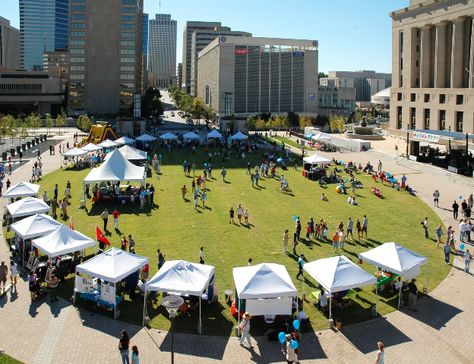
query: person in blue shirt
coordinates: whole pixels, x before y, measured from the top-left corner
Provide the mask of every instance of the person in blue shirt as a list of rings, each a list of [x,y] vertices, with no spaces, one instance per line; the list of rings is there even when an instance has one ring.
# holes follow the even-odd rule
[[[306,260],[304,254],[301,254],[297,261],[298,267],[298,273],[296,277],[298,280],[300,276],[303,275],[303,267]]]

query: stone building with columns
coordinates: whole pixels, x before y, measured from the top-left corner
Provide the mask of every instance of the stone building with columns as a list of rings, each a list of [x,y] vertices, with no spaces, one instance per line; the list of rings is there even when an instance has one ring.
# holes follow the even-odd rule
[[[447,130],[466,133],[474,133],[474,2],[467,0],[411,0],[409,6],[391,13],[392,23],[392,83],[390,99],[390,127],[393,131],[404,129]]]

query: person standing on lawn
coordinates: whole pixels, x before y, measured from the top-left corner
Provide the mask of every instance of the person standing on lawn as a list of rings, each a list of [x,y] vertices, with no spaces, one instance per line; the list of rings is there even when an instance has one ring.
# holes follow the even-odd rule
[[[205,208],[205,204],[207,200],[207,197],[206,190],[202,190],[201,196],[200,196],[202,204],[202,207]]]
[[[352,241],[353,239],[353,221],[351,217],[350,216],[347,223],[347,227],[346,236],[348,238],[350,233],[351,239]]]
[[[295,225],[295,231],[297,238],[298,241],[300,241],[300,236],[302,227],[301,224],[299,217],[297,217]]]
[[[338,231],[337,229],[332,238],[333,252],[335,254],[339,254],[339,240],[340,238],[339,233],[339,229]]]
[[[299,279],[300,276],[303,275],[303,267],[306,259],[304,255],[302,254],[301,254],[297,261],[298,267],[298,274],[296,275],[296,279]]]
[[[125,236],[126,235],[122,235],[121,242],[121,250],[126,251],[128,242]]]
[[[204,259],[204,253],[203,246],[201,246],[199,251],[200,263],[201,264],[205,264]]]
[[[186,197],[187,189],[185,185],[183,185],[182,189],[181,187],[182,199],[185,200],[186,200]],[[193,181],[194,183],[194,180]]]
[[[100,215],[103,220],[103,229],[105,233],[107,231],[107,227],[109,214],[107,208],[105,208],[101,215]]]
[[[120,213],[117,209],[113,209],[115,210],[112,213],[114,222],[114,226],[115,230],[119,230],[119,219]]]
[[[241,223],[242,225],[242,221],[243,209],[241,205],[242,204],[239,204],[237,210],[237,217],[240,225]]]
[[[244,218],[245,224],[247,224],[248,226],[249,222],[249,214],[248,209],[245,209],[244,214]]]
[[[365,232],[365,236],[367,240],[368,234],[367,236],[368,232],[368,219],[366,215],[365,214],[363,219],[362,226],[362,237]]]
[[[225,183],[225,178],[227,174],[227,172],[225,168],[223,167],[222,166],[221,173],[222,179]]]
[[[158,261],[158,269],[162,269],[160,268],[164,265],[165,261],[165,257],[160,250],[161,249],[157,249]]]
[[[128,235],[129,250],[130,252],[135,249],[136,242],[135,241],[133,237],[131,236],[133,235]]]
[[[289,235],[289,231],[287,228],[284,232],[282,242],[283,240],[283,250],[284,254],[287,254],[288,250]]]
[[[428,217],[425,217],[424,221],[422,223],[424,231],[424,234],[425,238],[429,238],[429,228]]]
[[[442,227],[443,226],[439,225],[436,230],[437,242],[437,247],[438,249],[441,243],[441,239],[443,234]]]
[[[235,213],[233,207],[231,207],[229,211],[229,223],[234,223],[234,217]]]

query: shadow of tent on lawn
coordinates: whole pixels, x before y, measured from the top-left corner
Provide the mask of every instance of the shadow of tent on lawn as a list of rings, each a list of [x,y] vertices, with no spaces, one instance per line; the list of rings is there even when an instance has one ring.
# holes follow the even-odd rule
[[[364,354],[377,350],[376,342],[381,341],[384,343],[385,347],[393,346],[412,341],[409,337],[399,330],[384,318],[380,318],[367,322],[342,327],[342,333],[347,339],[351,343],[361,352]]]

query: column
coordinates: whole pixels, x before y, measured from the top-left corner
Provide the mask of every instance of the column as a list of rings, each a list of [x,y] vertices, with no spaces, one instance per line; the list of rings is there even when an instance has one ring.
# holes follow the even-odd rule
[[[430,37],[431,27],[432,26],[428,25],[421,28],[421,43],[420,66],[420,88],[426,88],[430,87],[430,77],[431,69],[430,71],[431,63],[431,42]]]
[[[464,20],[463,18],[459,18],[453,21],[452,51],[451,56],[451,88],[462,88],[463,72],[466,72],[463,68],[463,54]]]
[[[471,27],[471,38],[470,40],[471,44],[470,49],[469,68],[469,88],[474,88],[474,19],[473,19]]]
[[[443,22],[436,25],[435,53],[435,72],[434,70],[435,78],[435,83],[434,87],[439,88],[445,88],[445,78],[446,56],[446,24],[447,23]]]

